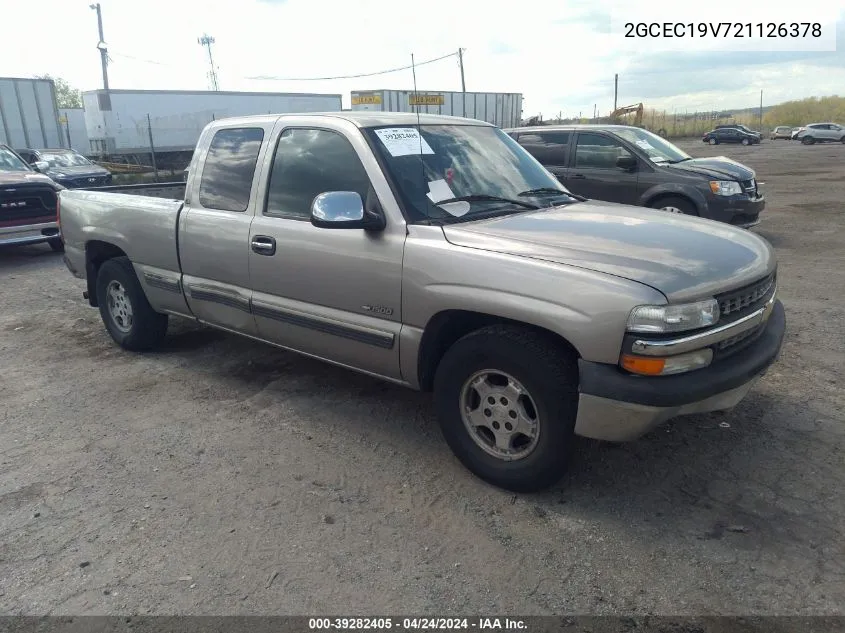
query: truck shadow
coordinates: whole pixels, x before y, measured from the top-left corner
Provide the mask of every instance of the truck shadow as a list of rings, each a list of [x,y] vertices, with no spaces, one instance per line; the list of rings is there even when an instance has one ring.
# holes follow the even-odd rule
[[[46,243],[24,246],[0,246],[0,274],[5,274],[6,272],[29,267],[33,265],[48,264],[54,265],[57,261],[61,262],[62,253],[54,252]]]
[[[577,438],[569,472],[560,484],[543,493],[515,495],[480,482],[457,462],[440,436],[429,396],[271,347],[206,329],[176,333],[166,353],[180,355],[186,365],[201,363],[210,377],[246,392],[245,402],[258,393],[262,410],[293,406],[303,426],[316,435],[352,434],[371,438],[373,444],[395,446],[409,459],[408,471],[430,473],[433,463],[440,472],[433,476],[453,482],[451,496],[475,498],[477,504],[489,508],[506,507],[512,498],[522,498],[540,517],[580,516],[613,524],[614,529],[671,531],[694,540],[719,539],[749,532],[778,532],[815,520],[821,530],[833,529],[834,514],[818,516],[812,499],[825,496],[820,484],[808,486],[803,501],[786,492],[807,457],[797,458],[794,422],[817,414],[779,394],[767,393],[761,382],[740,405],[727,412],[680,417],[635,442],[615,445]],[[825,447],[822,439],[803,438],[805,453]],[[267,421],[256,424],[269,424],[268,433],[282,432]]]

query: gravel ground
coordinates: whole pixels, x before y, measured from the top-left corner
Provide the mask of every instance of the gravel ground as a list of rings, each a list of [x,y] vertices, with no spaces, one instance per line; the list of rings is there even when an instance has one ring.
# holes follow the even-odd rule
[[[780,258],[780,294],[787,310],[788,332],[781,360],[732,412],[678,419],[637,442],[617,446],[583,441],[570,475],[551,492],[515,496],[479,482],[458,464],[439,435],[428,397],[243,339],[175,321],[164,349],[144,356],[123,352],[108,339],[98,314],[81,299],[82,286],[46,246],[0,250],[0,614],[262,614],[485,613],[552,614],[845,614],[845,406],[843,370],[845,363],[845,145],[804,147],[780,140],[749,148],[685,144],[694,155],[728,155],[755,168],[769,198],[764,221],[756,230],[776,247]]]

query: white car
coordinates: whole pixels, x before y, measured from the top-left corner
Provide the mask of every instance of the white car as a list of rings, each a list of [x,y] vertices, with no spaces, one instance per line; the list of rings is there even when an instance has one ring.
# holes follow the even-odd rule
[[[803,127],[793,138],[800,141],[804,144],[813,144],[817,142],[838,142],[845,143],[845,127],[834,123],[814,123]]]

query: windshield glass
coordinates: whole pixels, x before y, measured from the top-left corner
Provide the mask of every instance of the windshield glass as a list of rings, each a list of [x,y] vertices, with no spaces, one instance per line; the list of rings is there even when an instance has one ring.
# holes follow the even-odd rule
[[[66,167],[88,166],[94,164],[81,155],[74,152],[54,153],[49,153],[45,152],[41,154],[41,159],[48,163],[52,168]]]
[[[0,171],[31,171],[27,164],[19,158],[12,152],[8,149],[4,147],[0,147]]]
[[[620,128],[614,129],[614,133],[620,137],[634,144],[647,154],[651,161],[657,163],[673,163],[691,159],[691,157],[676,146],[657,135],[645,130],[637,128]]]
[[[512,213],[576,201],[558,181],[512,139],[498,128],[487,126],[453,125],[422,125],[420,138],[417,126],[389,126],[365,129],[367,136],[394,184],[411,221],[435,220],[456,221],[460,218],[469,219],[491,213]],[[436,204],[443,201],[470,196],[474,199],[459,202]]]

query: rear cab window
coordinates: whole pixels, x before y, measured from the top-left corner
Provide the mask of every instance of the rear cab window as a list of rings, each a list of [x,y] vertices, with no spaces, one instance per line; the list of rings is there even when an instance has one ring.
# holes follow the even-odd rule
[[[227,128],[219,130],[214,135],[203,165],[199,191],[199,201],[203,208],[235,212],[245,212],[249,205],[256,165],[264,135],[264,128],[246,127],[244,128]]]

